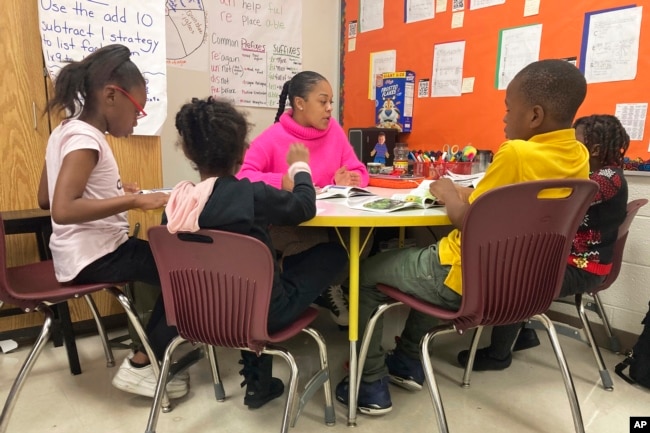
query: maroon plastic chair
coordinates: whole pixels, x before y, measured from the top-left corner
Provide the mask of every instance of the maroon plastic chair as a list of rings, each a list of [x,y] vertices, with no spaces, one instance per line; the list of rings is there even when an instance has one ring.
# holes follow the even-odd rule
[[[84,297],[88,303],[96,323],[104,348],[108,367],[114,366],[114,360],[102,322],[90,294],[98,291],[105,290],[114,295],[126,311],[128,317],[141,339],[151,359],[156,359],[136,313],[129,299],[117,286],[127,283],[105,283],[74,285],[60,285],[56,279],[52,259],[10,268],[7,267],[4,224],[0,216],[0,301],[16,306],[26,312],[39,311],[45,316],[44,324],[36,340],[18,374],[7,397],[0,418],[0,433],[5,433],[16,401],[26,378],[51,335],[54,314],[50,306],[68,301],[75,298]],[[170,405],[165,397],[165,406]],[[156,371],[158,365],[152,362]]]
[[[460,310],[450,311],[403,293],[396,288],[380,284],[376,287],[397,302],[381,305],[371,317],[363,337],[359,360],[359,378],[363,370],[368,344],[377,320],[387,309],[403,304],[448,322],[431,330],[422,338],[420,355],[436,415],[439,432],[448,433],[448,427],[441,398],[429,355],[429,347],[436,336],[452,332],[463,333],[469,329],[490,325],[501,325],[521,322],[532,317],[544,323],[556,355],[570,402],[576,432],[584,433],[583,422],[572,379],[552,323],[544,314],[559,293],[572,240],[599,186],[591,180],[564,179],[528,182],[505,186],[486,192],[474,201],[467,212],[463,223],[461,255],[462,265],[463,293]],[[541,198],[540,191],[565,187],[570,194],[563,198]]]
[[[648,203],[648,199],[638,199],[628,203],[626,217],[619,227],[612,260],[612,269],[605,279],[598,287],[588,294],[593,298],[594,302],[583,301],[583,294],[575,294],[574,302],[587,342],[591,346],[594,357],[596,361],[603,386],[606,390],[613,391],[613,382],[604,362],[602,356],[594,338],[590,323],[585,310],[595,311],[601,319],[610,344],[610,349],[615,352],[620,351],[620,344],[617,338],[613,333],[599,296],[600,292],[610,287],[617,278],[620,272],[626,242],[631,224],[639,209]],[[565,324],[555,324],[559,333],[581,340],[580,334],[575,332],[575,328]],[[560,298],[559,302],[567,302]]]
[[[274,275],[274,257],[266,245],[253,237],[217,230],[200,230],[195,233],[170,234],[165,226],[149,228],[148,236],[160,275],[167,322],[177,328],[179,335],[167,346],[161,370],[163,376],[167,375],[174,350],[184,342],[202,343],[211,347],[224,347],[280,356],[286,360],[291,370],[281,432],[287,432],[290,422],[293,426],[304,405],[317,389],[323,385],[325,398],[325,424],[334,425],[335,419],[325,341],[319,332],[307,326],[319,315],[317,309],[309,308],[292,324],[278,332],[269,335],[267,328],[267,322]],[[293,417],[291,413],[297,393],[298,366],[290,352],[277,344],[292,338],[302,331],[306,332],[315,340],[319,348],[320,368],[308,382],[297,404],[297,411]],[[155,432],[160,409],[160,399],[164,384],[159,380],[146,430],[149,433]],[[211,364],[217,401],[223,401],[225,396],[216,365]],[[207,352],[214,361],[214,350]]]

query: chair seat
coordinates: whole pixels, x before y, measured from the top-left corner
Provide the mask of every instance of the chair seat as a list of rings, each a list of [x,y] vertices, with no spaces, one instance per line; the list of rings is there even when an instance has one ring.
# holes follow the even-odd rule
[[[273,343],[278,343],[283,342],[302,332],[303,329],[308,327],[311,323],[317,317],[319,313],[317,309],[310,307],[302,315],[289,325],[281,330],[269,335],[268,342]]]
[[[107,283],[82,284],[71,286],[62,285],[56,280],[52,261],[48,260],[10,268],[7,269],[7,277],[10,284],[10,293],[14,299],[11,303],[23,309],[32,309],[44,302],[54,304],[96,292],[106,287]],[[115,283],[116,287],[126,283]]]

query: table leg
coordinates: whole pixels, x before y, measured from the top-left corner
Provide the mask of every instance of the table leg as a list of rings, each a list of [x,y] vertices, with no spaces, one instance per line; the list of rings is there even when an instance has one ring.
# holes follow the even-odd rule
[[[361,379],[358,375],[357,349],[356,344],[358,340],[359,300],[359,272],[360,250],[360,227],[350,227],[350,234],[349,261],[349,340],[350,347],[349,372],[349,401],[348,426],[356,426],[357,398],[357,381]]]
[[[81,374],[81,370],[77,347],[74,332],[72,325],[69,308],[66,301],[55,305],[56,309],[55,314],[59,322],[61,331],[66,348],[71,374],[76,375]]]

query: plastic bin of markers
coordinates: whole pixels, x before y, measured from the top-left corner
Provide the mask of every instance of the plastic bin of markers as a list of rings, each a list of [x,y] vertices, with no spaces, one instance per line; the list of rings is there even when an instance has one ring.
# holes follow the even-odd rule
[[[450,161],[437,161],[432,163],[432,165],[429,171],[429,177],[435,179],[440,177],[450,172],[457,174],[471,174],[472,166],[472,162]]]

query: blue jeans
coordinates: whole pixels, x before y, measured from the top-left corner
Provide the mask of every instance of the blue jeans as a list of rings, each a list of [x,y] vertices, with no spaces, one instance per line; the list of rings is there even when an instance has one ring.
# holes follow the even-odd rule
[[[360,335],[364,333],[368,320],[376,308],[390,299],[375,288],[378,283],[383,283],[397,288],[403,292],[444,308],[456,311],[460,306],[461,296],[446,286],[444,282],[449,272],[450,267],[441,265],[438,254],[438,243],[424,248],[404,248],[377,254],[362,261],[360,267],[359,319]],[[419,359],[419,343],[424,334],[438,324],[438,319],[411,309],[397,347],[411,358]],[[385,363],[385,352],[381,345],[383,330],[383,316],[378,320],[371,339],[362,377],[362,381],[371,382],[381,379],[389,373]]]

